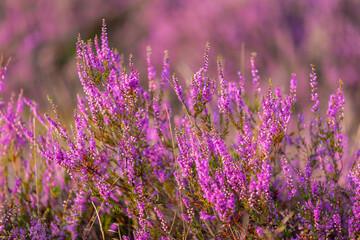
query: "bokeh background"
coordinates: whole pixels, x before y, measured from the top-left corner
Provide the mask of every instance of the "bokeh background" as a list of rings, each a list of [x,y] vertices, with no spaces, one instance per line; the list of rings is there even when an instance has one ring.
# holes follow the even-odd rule
[[[314,64],[318,74],[322,113],[325,115],[330,92],[335,92],[340,77],[343,81],[346,98],[346,130],[356,139],[359,124],[360,104],[360,0],[275,0],[271,1],[259,0],[130,0],[63,0],[59,1],[39,0],[0,0],[0,52],[7,58],[11,57],[6,83],[6,90],[3,97],[8,98],[12,92],[18,92],[23,88],[25,96],[38,101],[43,112],[49,108],[46,95],[51,96],[63,112],[71,113],[76,101],[76,92],[81,91],[81,87],[77,77],[75,49],[78,33],[85,40],[100,34],[102,19],[106,19],[111,46],[115,47],[126,57],[132,52],[136,64],[140,69],[146,83],[146,46],[150,45],[153,50],[153,63],[160,72],[163,50],[169,50],[172,69],[185,81],[201,66],[205,44],[208,40],[211,45],[211,66],[215,73],[216,56],[221,56],[225,62],[226,77],[229,81],[236,80],[236,71],[241,70],[246,72],[245,76],[250,82],[249,59],[252,52],[257,52],[257,67],[260,71],[261,80],[266,86],[270,77],[274,85],[279,85],[284,89],[288,88],[291,73],[296,73],[299,85],[298,94],[298,106],[309,110],[310,96],[309,78],[310,64]]]

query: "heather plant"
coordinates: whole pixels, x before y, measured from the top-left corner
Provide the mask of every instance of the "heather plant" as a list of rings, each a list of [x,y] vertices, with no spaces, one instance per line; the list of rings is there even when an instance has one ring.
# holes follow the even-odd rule
[[[360,180],[359,149],[353,154],[348,153],[346,138],[342,132],[345,99],[341,80],[335,94],[331,94],[326,113],[320,111],[318,95],[318,78],[313,65],[310,76],[312,115],[307,121],[302,114],[295,114],[297,83],[296,74],[291,75],[289,92],[285,93],[270,80],[267,89],[261,88],[254,55],[250,58],[252,88],[246,88],[244,73],[238,72],[238,80],[228,81],[221,57],[217,61],[217,77],[212,77],[209,68],[210,44],[206,44],[203,63],[184,87],[176,74],[170,74],[169,54],[165,50],[161,74],[157,74],[152,62],[152,48],[147,49],[148,88],[140,85],[140,75],[131,56],[128,62],[110,47],[104,21],[101,37],[86,42],[79,37],[77,44],[77,69],[84,93],[77,95],[78,102],[71,126],[66,126],[54,102],[49,98],[54,110],[52,115],[39,113],[37,105],[20,94],[16,100],[1,103],[0,127],[1,131],[1,193],[0,237],[17,239],[111,239],[292,239],[356,239],[360,237]],[[169,94],[175,92],[182,108],[178,111],[168,102]],[[2,64],[0,86],[2,86],[7,66]]]

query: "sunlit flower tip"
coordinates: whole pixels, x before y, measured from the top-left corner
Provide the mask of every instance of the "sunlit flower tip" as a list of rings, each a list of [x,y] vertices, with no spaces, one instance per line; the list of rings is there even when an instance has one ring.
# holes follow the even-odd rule
[[[109,49],[108,41],[107,30],[105,19],[103,19],[102,26],[102,30],[101,41],[103,53],[104,54],[108,53]]]
[[[250,59],[251,70],[252,74],[253,82],[253,87],[256,95],[260,94],[261,92],[260,84],[259,82],[260,76],[258,74],[258,70],[256,68],[255,63],[255,59],[257,54],[254,52],[253,52]]]
[[[344,110],[345,102],[345,98],[343,90],[343,83],[341,79],[339,81],[339,86],[337,92],[338,99],[339,103],[340,120],[341,122],[344,118]]]
[[[7,67],[10,61],[10,58],[4,66],[3,63],[3,56],[1,53],[0,58],[0,91],[2,91],[4,87],[4,81],[7,70]]]
[[[203,65],[203,71],[206,72],[207,72],[209,64],[209,58],[210,48],[210,44],[208,41],[206,44],[204,56]]]
[[[314,65],[311,65],[311,68],[312,72],[310,73],[310,77],[311,95],[311,99],[313,102],[314,103],[311,109],[311,111],[318,115],[319,115],[319,104],[318,95],[317,90],[318,92],[317,84],[318,86],[317,80],[317,76],[316,74]]]
[[[292,76],[290,82],[290,93],[292,100],[292,101],[296,101],[296,93],[297,85],[296,74],[292,74]]]
[[[246,80],[242,73],[239,71],[238,70],[237,76],[238,74],[239,82],[239,86],[242,94],[244,91],[245,80]]]

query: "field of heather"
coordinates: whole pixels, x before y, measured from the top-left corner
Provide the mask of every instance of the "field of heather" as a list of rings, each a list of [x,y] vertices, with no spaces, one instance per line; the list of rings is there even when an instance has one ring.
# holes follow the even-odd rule
[[[356,0],[278,1],[152,0],[86,1],[82,0],[53,2],[46,1],[4,0],[0,7],[0,239],[163,239],[360,239],[360,151],[359,147],[360,69],[357,65],[360,61],[360,2]]]

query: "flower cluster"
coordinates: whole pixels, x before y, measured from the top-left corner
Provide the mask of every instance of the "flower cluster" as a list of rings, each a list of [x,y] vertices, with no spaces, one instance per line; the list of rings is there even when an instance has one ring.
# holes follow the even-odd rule
[[[326,116],[322,117],[317,96],[317,79],[314,67],[310,76],[314,116],[307,122],[293,116],[297,82],[295,74],[291,76],[289,94],[269,83],[268,90],[263,95],[259,86],[260,76],[255,66],[255,58],[251,57],[252,90],[246,91],[245,80],[241,72],[237,81],[227,80],[222,61],[217,62],[219,84],[208,72],[210,44],[206,45],[203,65],[191,78],[189,88],[182,86],[176,75],[170,76],[169,56],[165,51],[162,72],[158,77],[151,58],[151,48],[147,48],[148,89],[141,84],[141,78],[131,55],[126,69],[126,60],[109,47],[105,22],[103,22],[101,38],[85,42],[79,36],[77,44],[77,63],[79,78],[84,90],[84,97],[79,94],[73,122],[68,125],[61,119],[58,109],[50,98],[54,114],[40,114],[36,103],[20,95],[7,103],[1,102],[0,117],[1,145],[0,158],[0,236],[7,238],[50,239],[178,239],[182,238],[213,239],[354,239],[360,238],[360,173],[359,150],[352,155],[348,153],[342,130],[345,100],[341,81],[336,94],[331,95]],[[178,114],[167,99],[174,90],[183,109]],[[0,80],[2,85],[6,70],[6,64],[0,68]],[[254,93],[255,99],[249,97],[249,93]],[[167,88],[169,82],[173,89]]]

